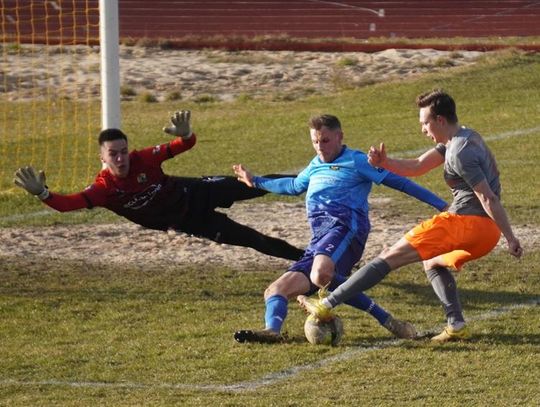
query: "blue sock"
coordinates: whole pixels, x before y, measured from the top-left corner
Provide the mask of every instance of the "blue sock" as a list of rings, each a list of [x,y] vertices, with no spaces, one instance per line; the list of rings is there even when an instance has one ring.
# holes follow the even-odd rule
[[[381,307],[373,300],[362,292],[345,301],[345,304],[349,305],[353,307],[364,311],[371,315],[382,325],[386,322],[390,314]],[[345,281],[347,280],[344,276],[336,274],[329,287],[330,291],[334,289]]]
[[[288,311],[288,300],[284,297],[280,295],[274,295],[265,300],[266,309],[265,314],[265,322],[266,328],[274,331],[279,333],[280,332]]]

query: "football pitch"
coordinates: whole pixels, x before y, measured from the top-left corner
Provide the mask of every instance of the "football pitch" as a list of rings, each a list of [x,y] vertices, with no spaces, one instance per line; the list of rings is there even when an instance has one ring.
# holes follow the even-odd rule
[[[157,269],[124,268],[71,264],[60,261],[7,261],[8,273],[3,273],[2,306],[3,360],[0,386],[2,398],[8,405],[49,404],[120,405],[147,404],[262,405],[347,404],[353,401],[377,405],[393,403],[432,405],[452,398],[460,404],[481,405],[486,399],[493,405],[535,405],[538,400],[537,386],[538,360],[538,270],[527,268],[539,259],[535,253],[518,265],[503,252],[498,252],[470,266],[458,279],[463,302],[474,333],[473,340],[436,346],[425,339],[414,341],[396,340],[364,314],[343,307],[338,310],[345,323],[346,336],[339,347],[313,346],[305,341],[302,330],[304,315],[293,304],[286,326],[291,341],[280,345],[236,344],[232,338],[233,329],[262,326],[261,289],[278,274],[279,270],[179,269],[173,266]],[[393,313],[413,321],[422,333],[434,332],[443,325],[440,308],[419,268],[410,267],[397,272],[369,293]]]
[[[201,137],[198,146],[184,159],[167,163],[166,172],[190,175],[229,173],[231,163],[244,162],[258,173],[296,170],[306,164],[313,152],[304,125],[311,114],[325,112],[336,114],[344,124],[347,145],[364,150],[384,139],[389,151],[408,155],[431,146],[420,134],[414,98],[420,92],[441,86],[456,98],[460,122],[480,131],[499,161],[504,204],[525,245],[525,256],[518,261],[499,248],[486,257],[469,265],[457,278],[466,317],[474,334],[470,341],[437,345],[426,339],[444,326],[443,312],[418,264],[395,271],[368,293],[397,317],[412,321],[425,337],[415,341],[395,340],[369,316],[344,306],[337,309],[345,325],[345,336],[340,347],[312,346],[305,341],[302,329],[305,315],[292,303],[285,327],[291,340],[281,345],[237,344],[232,339],[233,330],[263,326],[263,289],[284,270],[263,263],[242,267],[214,264],[185,266],[168,262],[155,266],[99,262],[100,252],[91,258],[75,260],[51,257],[39,252],[39,245],[22,256],[0,255],[0,334],[1,340],[0,405],[200,405],[293,406],[314,405],[488,405],[492,406],[539,405],[540,345],[540,251],[536,242],[540,223],[539,207],[540,57],[536,54],[507,54],[462,70],[291,101],[241,101],[225,103],[188,104]],[[0,226],[4,228],[41,227],[45,225],[118,222],[114,216],[94,211],[33,216],[44,208],[24,193],[1,194]],[[128,134],[141,133],[132,147],[152,146],[160,136],[155,128],[177,104],[146,105],[132,102],[123,106]],[[403,222],[426,217],[426,209],[396,194],[377,189],[373,196],[390,198],[391,203],[375,208],[384,215]],[[450,200],[439,170],[417,181]],[[53,173],[48,176],[66,192],[74,189]],[[0,182],[7,189],[11,181],[8,176]],[[11,173],[9,163],[3,162],[4,173]]]

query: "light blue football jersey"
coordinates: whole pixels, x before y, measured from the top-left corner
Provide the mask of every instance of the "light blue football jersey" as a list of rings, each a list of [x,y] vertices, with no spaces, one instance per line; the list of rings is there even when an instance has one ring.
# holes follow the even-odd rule
[[[272,179],[254,176],[253,181],[256,187],[278,194],[298,195],[306,191],[306,210],[314,236],[323,234],[337,222],[347,225],[354,232],[362,230],[364,234],[369,227],[368,212],[369,214],[368,197],[373,183],[380,184],[388,174],[387,170],[374,168],[368,162],[367,155],[360,151],[343,146],[341,153],[333,162],[328,163],[322,162],[318,156],[312,159],[308,166],[298,174],[296,178],[288,177],[289,178]]]

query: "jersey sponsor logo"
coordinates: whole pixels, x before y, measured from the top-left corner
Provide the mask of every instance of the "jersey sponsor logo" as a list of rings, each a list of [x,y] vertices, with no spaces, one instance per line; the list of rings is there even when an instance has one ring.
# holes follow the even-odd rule
[[[146,174],[144,173],[139,173],[137,177],[137,182],[140,184],[146,183],[148,179]]]
[[[334,185],[338,183],[339,181],[337,176],[317,174],[318,175],[312,176],[310,183],[311,183],[312,181],[314,186],[319,185]]]
[[[161,184],[153,184],[141,193],[137,194],[128,202],[123,207],[134,210],[137,210],[142,208],[152,201],[158,192],[161,190],[162,186]]]
[[[223,176],[202,176],[202,181],[205,182],[216,182],[220,181],[225,180],[225,177]]]

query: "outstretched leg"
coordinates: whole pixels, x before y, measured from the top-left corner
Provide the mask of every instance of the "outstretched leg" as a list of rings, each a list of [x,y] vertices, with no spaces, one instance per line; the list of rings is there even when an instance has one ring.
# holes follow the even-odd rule
[[[417,333],[415,327],[411,323],[394,318],[394,317],[371,298],[364,293],[360,292],[347,300],[344,303],[367,313],[377,320],[381,326],[385,328],[398,338],[412,339],[417,337]],[[328,289],[332,291],[346,281],[346,277],[337,273]]]
[[[234,202],[256,198],[267,194],[269,192],[264,190],[250,187],[233,177],[229,176],[210,176],[208,177],[202,177],[202,181],[208,190],[208,199],[210,203],[209,208],[215,208],[219,207],[224,208],[230,208]],[[293,177],[296,175],[274,174],[268,174],[263,177],[272,178]]]
[[[303,254],[303,250],[293,246],[281,239],[268,236],[252,228],[238,223],[231,219],[225,214],[212,211],[208,213],[204,219],[192,220],[182,228],[183,231],[200,237],[204,237],[216,242],[221,243],[252,248],[262,253],[272,256],[295,261],[299,259]]]
[[[357,293],[363,292],[374,286],[386,277],[391,271],[404,265],[419,261],[421,260],[415,249],[402,237],[397,243],[374,259],[353,273],[349,279],[338,287],[328,298],[324,300],[324,305],[329,308],[333,308],[341,303],[346,301]]]
[[[230,208],[234,202],[256,198],[266,194],[269,192],[259,189],[250,187],[239,181],[235,177],[227,176],[202,177],[203,186],[207,191],[207,197],[209,204],[209,208],[215,208],[219,207],[224,208]]]

